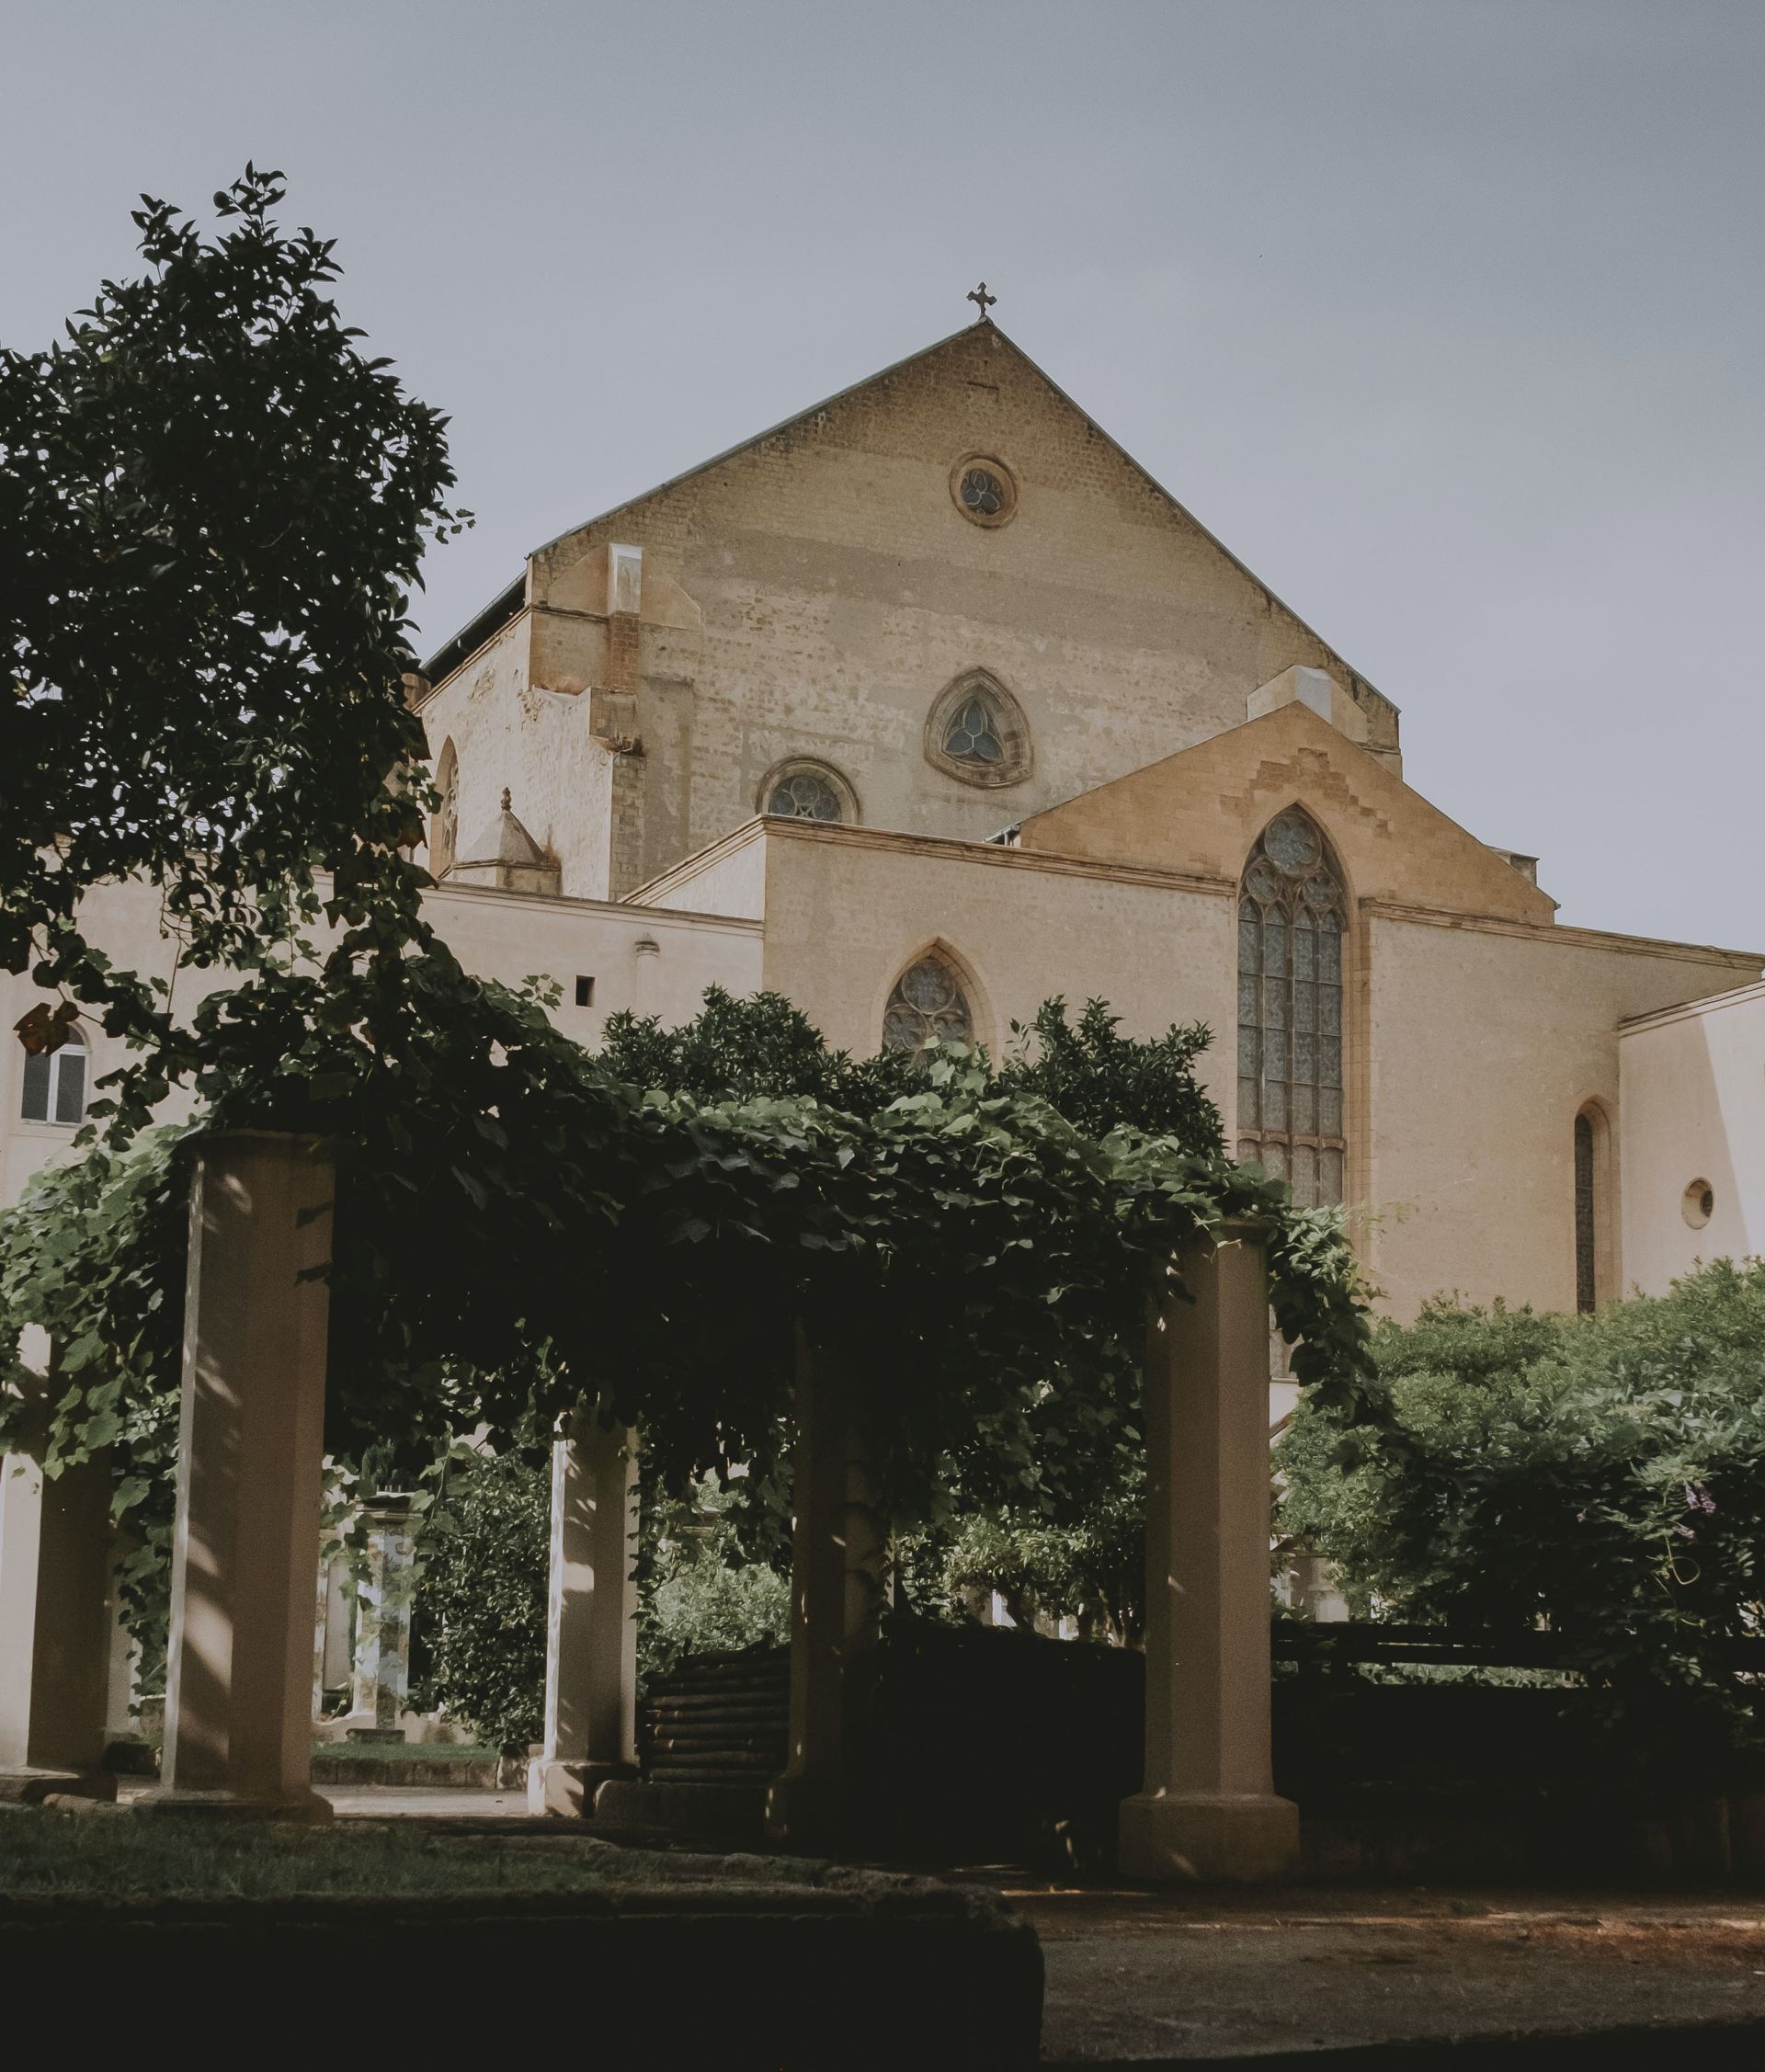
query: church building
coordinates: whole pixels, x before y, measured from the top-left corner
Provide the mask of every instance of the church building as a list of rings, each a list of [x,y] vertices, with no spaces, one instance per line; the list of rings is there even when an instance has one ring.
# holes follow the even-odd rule
[[[1200,1069],[1241,1155],[1286,1178],[1302,1202],[1339,1202],[1384,1305],[1406,1317],[1434,1293],[1584,1309],[1715,1257],[1765,1247],[1765,960],[1757,954],[1559,926],[1534,859],[1485,844],[1406,780],[1397,707],[1201,526],[985,315],[959,333],[550,543],[413,680],[443,799],[428,841],[435,919],[467,964],[491,977],[554,977],[562,1025],[591,1044],[613,1008],[689,1018],[709,983],[789,995],[836,1044],[859,1053],[958,1035],[1001,1051],[1045,997],[1104,998],[1134,1035],[1200,1019],[1214,1035]],[[8,1055],[3,1198],[65,1137],[95,1063],[70,1049],[47,1061]],[[120,961],[138,927],[117,893]]]

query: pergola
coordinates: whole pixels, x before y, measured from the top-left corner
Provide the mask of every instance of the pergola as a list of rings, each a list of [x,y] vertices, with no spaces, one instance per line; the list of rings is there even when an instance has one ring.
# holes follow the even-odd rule
[[[313,1552],[318,1541],[335,1167],[327,1145],[313,1137],[242,1131],[200,1139],[192,1190],[164,1767],[143,1805],[238,1816],[325,1818],[330,1807],[311,1787]],[[1230,1224],[1193,1236],[1148,1293],[1144,1389],[1148,1462],[1145,1773],[1120,1813],[1120,1870],[1150,1882],[1277,1877],[1297,1858],[1298,1809],[1273,1793],[1270,1770],[1266,1268],[1258,1235]],[[837,1843],[848,1797],[851,1713],[878,1642],[883,1540],[842,1347],[798,1327],[789,1763],[768,1790],[768,1831],[779,1842],[821,1852]],[[583,1405],[554,1445],[544,1748],[532,1774],[534,1810],[581,1816],[606,1778],[630,1774],[635,1752],[635,1436]],[[102,1462],[69,1471],[49,1494],[24,1471],[0,1500],[0,1770],[25,1793],[96,1770],[103,1741],[103,1537]]]

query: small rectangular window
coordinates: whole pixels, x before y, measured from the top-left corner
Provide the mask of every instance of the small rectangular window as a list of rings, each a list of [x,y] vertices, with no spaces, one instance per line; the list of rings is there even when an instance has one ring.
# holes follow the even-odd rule
[[[587,1007],[592,1005],[595,981],[593,975],[576,975],[575,983],[575,1002],[577,1007]]]

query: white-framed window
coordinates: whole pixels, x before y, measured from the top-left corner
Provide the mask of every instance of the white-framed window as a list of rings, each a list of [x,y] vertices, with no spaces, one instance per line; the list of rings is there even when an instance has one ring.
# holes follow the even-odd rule
[[[72,1125],[83,1121],[87,1090],[89,1054],[83,1036],[74,1028],[60,1049],[26,1055],[20,1113],[23,1120]]]

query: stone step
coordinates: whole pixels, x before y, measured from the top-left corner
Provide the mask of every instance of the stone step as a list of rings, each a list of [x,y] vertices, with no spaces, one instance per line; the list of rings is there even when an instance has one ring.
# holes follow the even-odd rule
[[[783,1767],[785,1751],[781,1748],[747,1750],[716,1748],[653,1752],[646,1767],[652,1774],[675,1773],[683,1769],[735,1774],[752,1771],[771,1775]]]
[[[744,1840],[760,1838],[766,1794],[763,1784],[730,1785],[718,1779],[704,1782],[673,1779],[666,1782],[644,1782],[612,1781],[601,1786],[594,1805],[595,1825],[613,1828],[697,1833]]]

